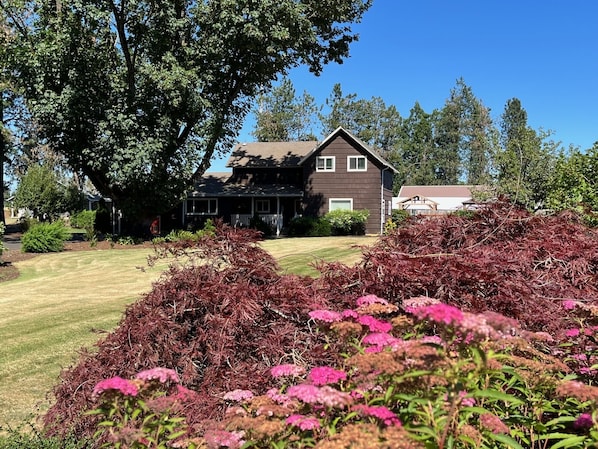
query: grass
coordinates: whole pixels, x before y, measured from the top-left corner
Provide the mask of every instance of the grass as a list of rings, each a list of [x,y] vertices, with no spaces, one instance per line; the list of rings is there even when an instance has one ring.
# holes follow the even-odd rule
[[[13,427],[40,415],[52,401],[47,395],[56,382],[61,370],[75,363],[78,348],[92,346],[102,335],[116,326],[126,306],[151,289],[152,282],[158,279],[164,266],[149,269],[145,263],[149,250],[139,249],[70,252],[47,254],[16,263],[21,273],[18,279],[2,283],[0,289],[0,395],[0,428],[9,425]],[[375,237],[334,237],[330,238],[304,238],[267,240],[261,245],[278,260],[284,272],[315,276],[318,272],[309,265],[317,260],[338,261],[348,264],[358,261],[362,252],[353,245],[369,245],[375,242]]]

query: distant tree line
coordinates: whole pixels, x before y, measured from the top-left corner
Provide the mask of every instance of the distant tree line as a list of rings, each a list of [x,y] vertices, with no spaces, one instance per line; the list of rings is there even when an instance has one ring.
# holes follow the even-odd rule
[[[527,113],[518,98],[508,99],[500,117],[494,121],[489,110],[462,78],[457,80],[442,108],[427,113],[417,101],[406,116],[402,116],[394,105],[388,105],[381,97],[359,98],[356,93],[344,94],[340,84],[336,84],[324,105],[318,105],[308,91],[298,96],[290,79],[284,77],[281,82],[270,91],[258,97],[254,111],[255,121],[253,136],[259,141],[319,140],[339,126],[346,128],[392,163],[399,172],[395,179],[395,191],[402,185],[441,185],[462,184],[490,186],[494,195],[504,195],[532,210],[572,208],[598,210],[598,195],[595,190],[598,179],[598,146],[583,152],[576,148],[565,149],[551,139],[551,132],[529,127]]]

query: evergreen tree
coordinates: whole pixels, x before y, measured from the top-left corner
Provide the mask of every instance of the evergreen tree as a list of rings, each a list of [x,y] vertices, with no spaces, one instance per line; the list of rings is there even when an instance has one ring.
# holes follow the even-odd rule
[[[257,120],[252,135],[259,141],[295,141],[316,140],[317,138],[313,132],[316,116],[318,109],[315,104],[315,99],[305,91],[301,97],[297,97],[292,83],[288,78],[284,78],[280,84],[271,89],[270,93],[259,95],[257,102],[257,108],[254,113]]]
[[[555,143],[546,140],[551,134],[533,130],[527,123],[527,112],[522,107],[519,99],[514,98],[507,101],[504,111],[501,117],[501,146],[495,157],[495,161],[498,192],[507,195],[514,200],[533,210],[543,206],[547,197],[550,176],[555,160]]]

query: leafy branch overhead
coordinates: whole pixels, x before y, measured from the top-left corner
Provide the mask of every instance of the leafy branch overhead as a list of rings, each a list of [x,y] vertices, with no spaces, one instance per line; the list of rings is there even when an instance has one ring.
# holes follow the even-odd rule
[[[3,20],[15,38],[10,40],[12,61],[9,72],[22,87],[29,109],[41,128],[41,135],[54,149],[64,155],[75,170],[87,176],[101,193],[116,200],[138,217],[163,210],[177,202],[194,173],[203,173],[214,155],[221,151],[236,137],[253,97],[269,86],[271,82],[294,66],[305,64],[317,75],[328,62],[340,62],[348,56],[350,43],[356,39],[349,25],[359,20],[371,4],[370,0],[315,1],[265,0],[258,2],[244,0],[164,1],[150,2],[145,0],[96,2],[69,0],[58,2],[23,2],[15,0],[0,3]]]

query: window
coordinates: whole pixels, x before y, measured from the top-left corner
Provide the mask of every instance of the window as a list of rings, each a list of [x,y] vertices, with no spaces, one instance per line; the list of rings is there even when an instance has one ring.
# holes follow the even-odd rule
[[[347,210],[352,211],[353,209],[353,199],[351,198],[331,198],[329,201],[329,211],[340,210]]]
[[[348,171],[366,171],[367,169],[367,160],[365,156],[348,156],[348,161],[347,165],[348,167]]]
[[[187,200],[186,207],[186,213],[189,215],[217,215],[217,199],[205,199],[191,199]]]
[[[256,199],[255,205],[257,214],[258,213],[269,213],[270,211],[270,201],[267,199]]]
[[[318,157],[316,161],[316,171],[334,171],[335,169],[335,157],[333,156],[327,156],[323,157]]]

